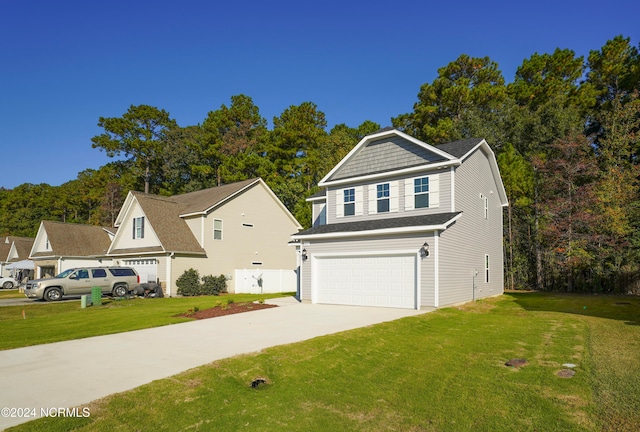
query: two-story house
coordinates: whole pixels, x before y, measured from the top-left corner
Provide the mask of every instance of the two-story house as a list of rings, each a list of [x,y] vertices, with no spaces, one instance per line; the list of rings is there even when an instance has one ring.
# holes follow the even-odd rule
[[[175,281],[187,270],[193,268],[201,275],[226,275],[228,292],[281,292],[294,290],[296,283],[296,252],[287,242],[292,231],[301,229],[300,224],[262,179],[257,178],[168,197],[130,191],[114,224],[118,229],[106,253],[115,264],[136,268],[143,282],[158,282],[167,296],[176,296],[178,288]]]
[[[323,191],[309,199],[313,206],[313,227],[292,236],[300,255],[299,295],[302,301],[318,303],[409,308],[443,307],[503,293],[503,209],[508,203],[494,154],[484,139],[466,139],[433,147],[395,129],[384,129],[361,140],[319,183]]]

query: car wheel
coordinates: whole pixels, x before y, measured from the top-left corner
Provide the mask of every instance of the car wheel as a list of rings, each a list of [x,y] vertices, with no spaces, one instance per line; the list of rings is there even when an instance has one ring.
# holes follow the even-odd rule
[[[9,281],[7,281],[3,283],[3,288],[5,289],[9,289],[13,288],[14,285],[13,282]]]
[[[121,285],[117,285],[113,288],[112,295],[115,297],[123,297],[127,295],[128,291],[126,285],[123,285],[119,284]]]
[[[47,301],[59,301],[62,297],[62,291],[58,288],[51,288],[46,291],[44,295],[44,299]]]

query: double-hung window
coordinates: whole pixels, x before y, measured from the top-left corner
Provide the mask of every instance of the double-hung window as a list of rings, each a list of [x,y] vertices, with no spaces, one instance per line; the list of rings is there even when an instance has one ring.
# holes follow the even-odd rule
[[[144,238],[144,217],[137,217],[133,219],[133,239],[140,239]]]
[[[439,186],[440,180],[440,174],[432,174],[423,176],[405,179],[404,184],[405,206],[405,210],[428,209],[438,208],[439,204],[440,190]]]
[[[389,203],[390,205],[390,192],[389,183],[385,183],[383,184],[378,184],[376,187],[377,209],[377,213],[389,212],[390,208]]]
[[[414,208],[429,208],[429,177],[422,177],[414,179]]]
[[[355,189],[353,188],[343,190],[344,196],[343,200],[344,210],[344,216],[351,216],[355,215]]]
[[[222,240],[223,232],[223,221],[220,219],[214,219],[213,222],[213,239],[216,240]]]

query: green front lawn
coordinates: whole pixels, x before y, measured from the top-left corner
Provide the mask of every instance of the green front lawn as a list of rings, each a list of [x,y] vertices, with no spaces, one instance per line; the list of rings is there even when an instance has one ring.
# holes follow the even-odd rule
[[[4,289],[0,289],[0,299],[15,298],[25,298],[25,294],[18,291],[20,290],[16,289],[12,289],[8,290]]]
[[[127,300],[115,300],[104,297],[101,306],[91,306],[83,309],[79,300],[59,303],[51,303],[0,307],[0,350],[123,332],[179,323],[192,320],[175,316],[197,308],[201,310],[232,301],[238,303],[270,298],[281,297],[286,294],[230,294],[232,295],[174,298],[139,298]]]
[[[189,430],[235,431],[539,431],[640,431],[640,299],[633,297],[573,296],[533,293],[512,293],[493,299],[284,346],[271,348],[260,353],[224,360],[91,403],[89,418],[48,418],[22,425],[14,430],[70,431]],[[576,364],[574,378],[556,376],[566,362]],[[507,359],[524,358],[528,363],[519,368],[504,366]],[[260,376],[269,382],[252,390],[250,382]]]

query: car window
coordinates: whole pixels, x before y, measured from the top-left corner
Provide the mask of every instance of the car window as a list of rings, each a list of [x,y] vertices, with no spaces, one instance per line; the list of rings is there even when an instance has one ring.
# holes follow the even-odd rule
[[[83,269],[76,271],[77,279],[80,279],[89,278],[88,270],[84,269]]]
[[[135,272],[130,268],[110,268],[109,271],[115,276],[135,276]]]
[[[56,276],[54,277],[59,278],[65,278],[71,273],[75,270],[72,269],[69,269],[62,272]]]
[[[105,269],[92,269],[92,274],[93,278],[103,278],[107,276],[106,273]]]

